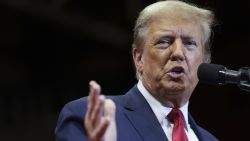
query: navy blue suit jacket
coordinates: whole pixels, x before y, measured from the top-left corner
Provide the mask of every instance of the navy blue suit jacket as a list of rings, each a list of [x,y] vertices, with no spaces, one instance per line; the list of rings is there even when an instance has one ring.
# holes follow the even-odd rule
[[[135,85],[131,90],[124,95],[118,96],[113,96],[109,97],[115,102],[116,106],[116,112],[117,134],[117,141],[168,141],[168,140],[161,126],[152,110],[147,102],[139,91]],[[55,132],[57,141],[87,141],[87,138],[83,120],[86,112],[87,98],[85,97],[80,99],[73,101],[65,105],[60,114]],[[215,137],[205,130],[197,125],[191,115],[189,115],[189,123],[200,141],[219,141]]]

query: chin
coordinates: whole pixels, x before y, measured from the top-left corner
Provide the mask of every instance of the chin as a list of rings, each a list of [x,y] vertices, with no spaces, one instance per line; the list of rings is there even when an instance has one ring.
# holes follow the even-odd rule
[[[184,92],[185,88],[186,87],[182,84],[170,84],[166,86],[167,90],[168,91],[174,93]]]

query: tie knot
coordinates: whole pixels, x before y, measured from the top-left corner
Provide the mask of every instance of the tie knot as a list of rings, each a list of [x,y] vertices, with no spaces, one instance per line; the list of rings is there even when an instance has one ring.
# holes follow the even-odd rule
[[[182,118],[183,116],[181,111],[177,108],[173,108],[169,114],[167,115],[169,116],[167,116],[170,122],[175,123],[181,120],[182,120]]]

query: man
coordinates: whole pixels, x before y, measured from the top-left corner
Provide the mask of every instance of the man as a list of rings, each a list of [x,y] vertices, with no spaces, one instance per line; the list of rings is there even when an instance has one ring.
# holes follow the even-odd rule
[[[80,99],[67,104],[63,109],[60,115],[56,129],[56,139],[59,141],[102,141],[168,141],[218,141],[215,137],[205,130],[196,124],[194,120],[188,112],[188,105],[189,99],[198,82],[197,73],[197,68],[201,63],[210,61],[209,40],[211,32],[211,25],[213,22],[213,16],[212,12],[180,1],[160,1],[146,7],[140,14],[135,26],[133,47],[132,49],[134,64],[135,64],[138,83],[129,91],[125,95],[108,97],[111,99],[107,99],[102,95],[100,95],[100,86],[94,81],[90,81],[90,88],[89,97]]]

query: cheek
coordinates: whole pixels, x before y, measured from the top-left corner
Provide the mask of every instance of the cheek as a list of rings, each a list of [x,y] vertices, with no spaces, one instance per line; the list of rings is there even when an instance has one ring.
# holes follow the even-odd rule
[[[194,67],[195,68],[196,68],[203,62],[204,58],[204,56],[201,50],[196,50],[198,51],[190,52],[187,54],[188,59],[187,59],[190,66]]]
[[[155,50],[151,49],[153,50],[151,50],[147,52],[145,52],[143,59],[144,64],[143,65],[143,69],[144,73],[148,75],[151,74],[150,76],[152,77],[156,77],[157,78],[161,76],[164,72],[164,68],[166,63],[167,57],[167,56],[166,52]]]
[[[146,63],[145,67],[148,67],[152,70],[157,68],[163,64],[163,59],[164,55],[160,52],[157,51],[153,49],[150,49],[152,50],[147,50],[149,51],[145,52],[144,56],[143,60],[144,58],[144,63]]]
[[[191,76],[190,76],[193,82],[194,81],[198,81],[197,72],[199,66],[203,61],[203,56],[204,58],[203,54],[190,54],[189,58],[187,63],[189,71]]]

